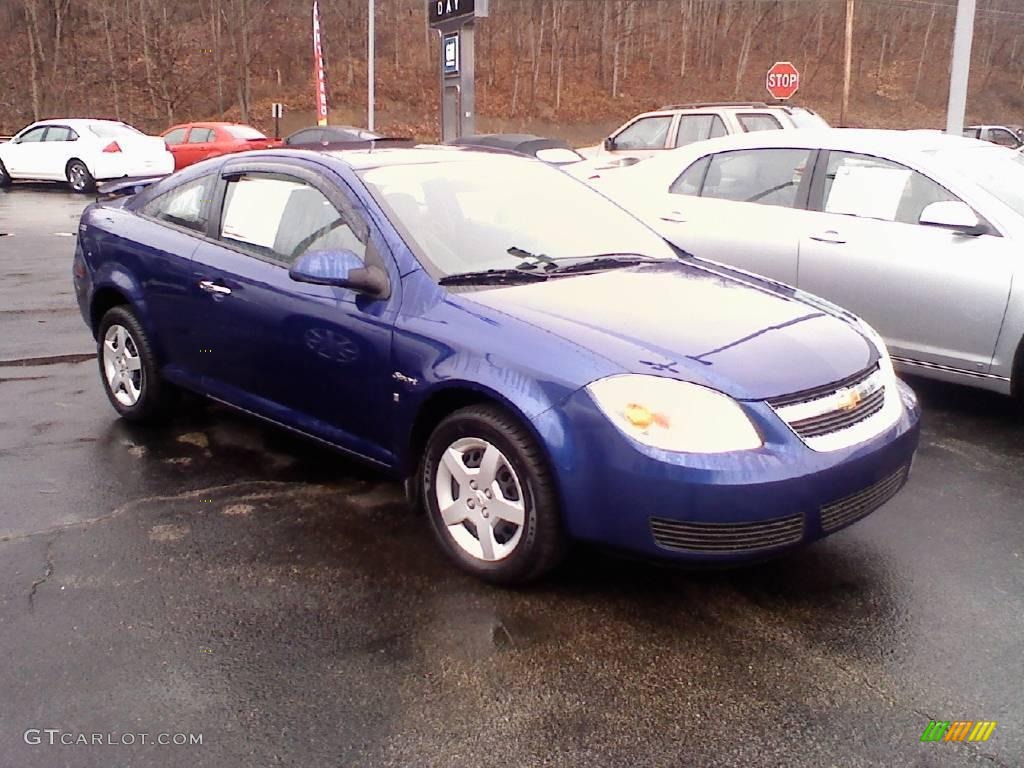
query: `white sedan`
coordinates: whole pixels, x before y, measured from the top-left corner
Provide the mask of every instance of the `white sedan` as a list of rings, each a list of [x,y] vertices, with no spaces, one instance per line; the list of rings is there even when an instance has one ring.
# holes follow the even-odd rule
[[[898,366],[909,372],[1006,393],[1024,393],[1024,155],[992,144],[933,131],[827,130],[774,131],[719,138],[667,152],[629,168],[603,172],[589,183],[638,215],[672,243],[693,255],[735,266],[821,296],[863,317],[882,333]]]
[[[66,181],[77,192],[91,192],[97,180],[126,177],[167,175],[174,170],[174,159],[161,138],[148,136],[126,124],[113,121],[85,119],[54,119],[32,123],[7,142],[0,144],[0,187],[9,185],[13,180]]]

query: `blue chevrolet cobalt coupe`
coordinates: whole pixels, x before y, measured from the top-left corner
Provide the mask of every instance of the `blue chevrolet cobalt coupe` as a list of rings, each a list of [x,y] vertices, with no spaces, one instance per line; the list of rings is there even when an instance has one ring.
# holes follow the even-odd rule
[[[866,324],[818,298],[678,252],[647,227],[587,186],[533,159],[459,147],[416,147],[338,153],[291,150],[256,152],[203,162],[125,197],[95,203],[83,212],[72,273],[82,314],[96,337],[102,384],[114,408],[127,420],[149,420],[166,414],[180,390],[189,390],[336,447],[404,478],[411,502],[422,507],[442,549],[463,568],[489,581],[512,584],[536,578],[555,566],[571,539],[592,542],[657,558],[716,564],[762,559],[830,534],[876,510],[904,485],[917,444],[919,412],[912,392],[895,377],[885,346]]]

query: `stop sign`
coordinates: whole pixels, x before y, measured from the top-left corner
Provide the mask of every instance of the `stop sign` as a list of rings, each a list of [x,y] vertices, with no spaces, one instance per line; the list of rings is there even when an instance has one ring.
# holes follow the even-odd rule
[[[769,70],[766,77],[766,87],[773,98],[780,100],[786,100],[792,97],[799,88],[800,76],[799,72],[791,62],[776,62]]]

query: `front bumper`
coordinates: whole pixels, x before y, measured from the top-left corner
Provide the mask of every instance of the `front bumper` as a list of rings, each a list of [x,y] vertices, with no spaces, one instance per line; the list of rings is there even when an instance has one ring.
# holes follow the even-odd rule
[[[565,522],[572,537],[653,557],[706,562],[737,562],[760,558],[825,537],[868,515],[895,494],[905,482],[918,444],[920,413],[913,392],[901,381],[898,388],[903,410],[895,423],[876,437],[845,450],[813,452],[763,403],[743,404],[764,436],[764,446],[759,450],[715,455],[676,454],[643,447],[623,436],[598,409],[584,389],[576,393],[562,407],[544,413],[539,426],[555,465],[561,492]]]

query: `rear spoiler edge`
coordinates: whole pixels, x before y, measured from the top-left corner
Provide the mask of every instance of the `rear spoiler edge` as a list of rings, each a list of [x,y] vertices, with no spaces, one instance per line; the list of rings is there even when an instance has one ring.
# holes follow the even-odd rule
[[[97,190],[97,198],[104,197],[108,198],[134,195],[155,183],[162,180],[166,176],[155,176],[151,177],[131,177],[118,179],[98,185]]]

